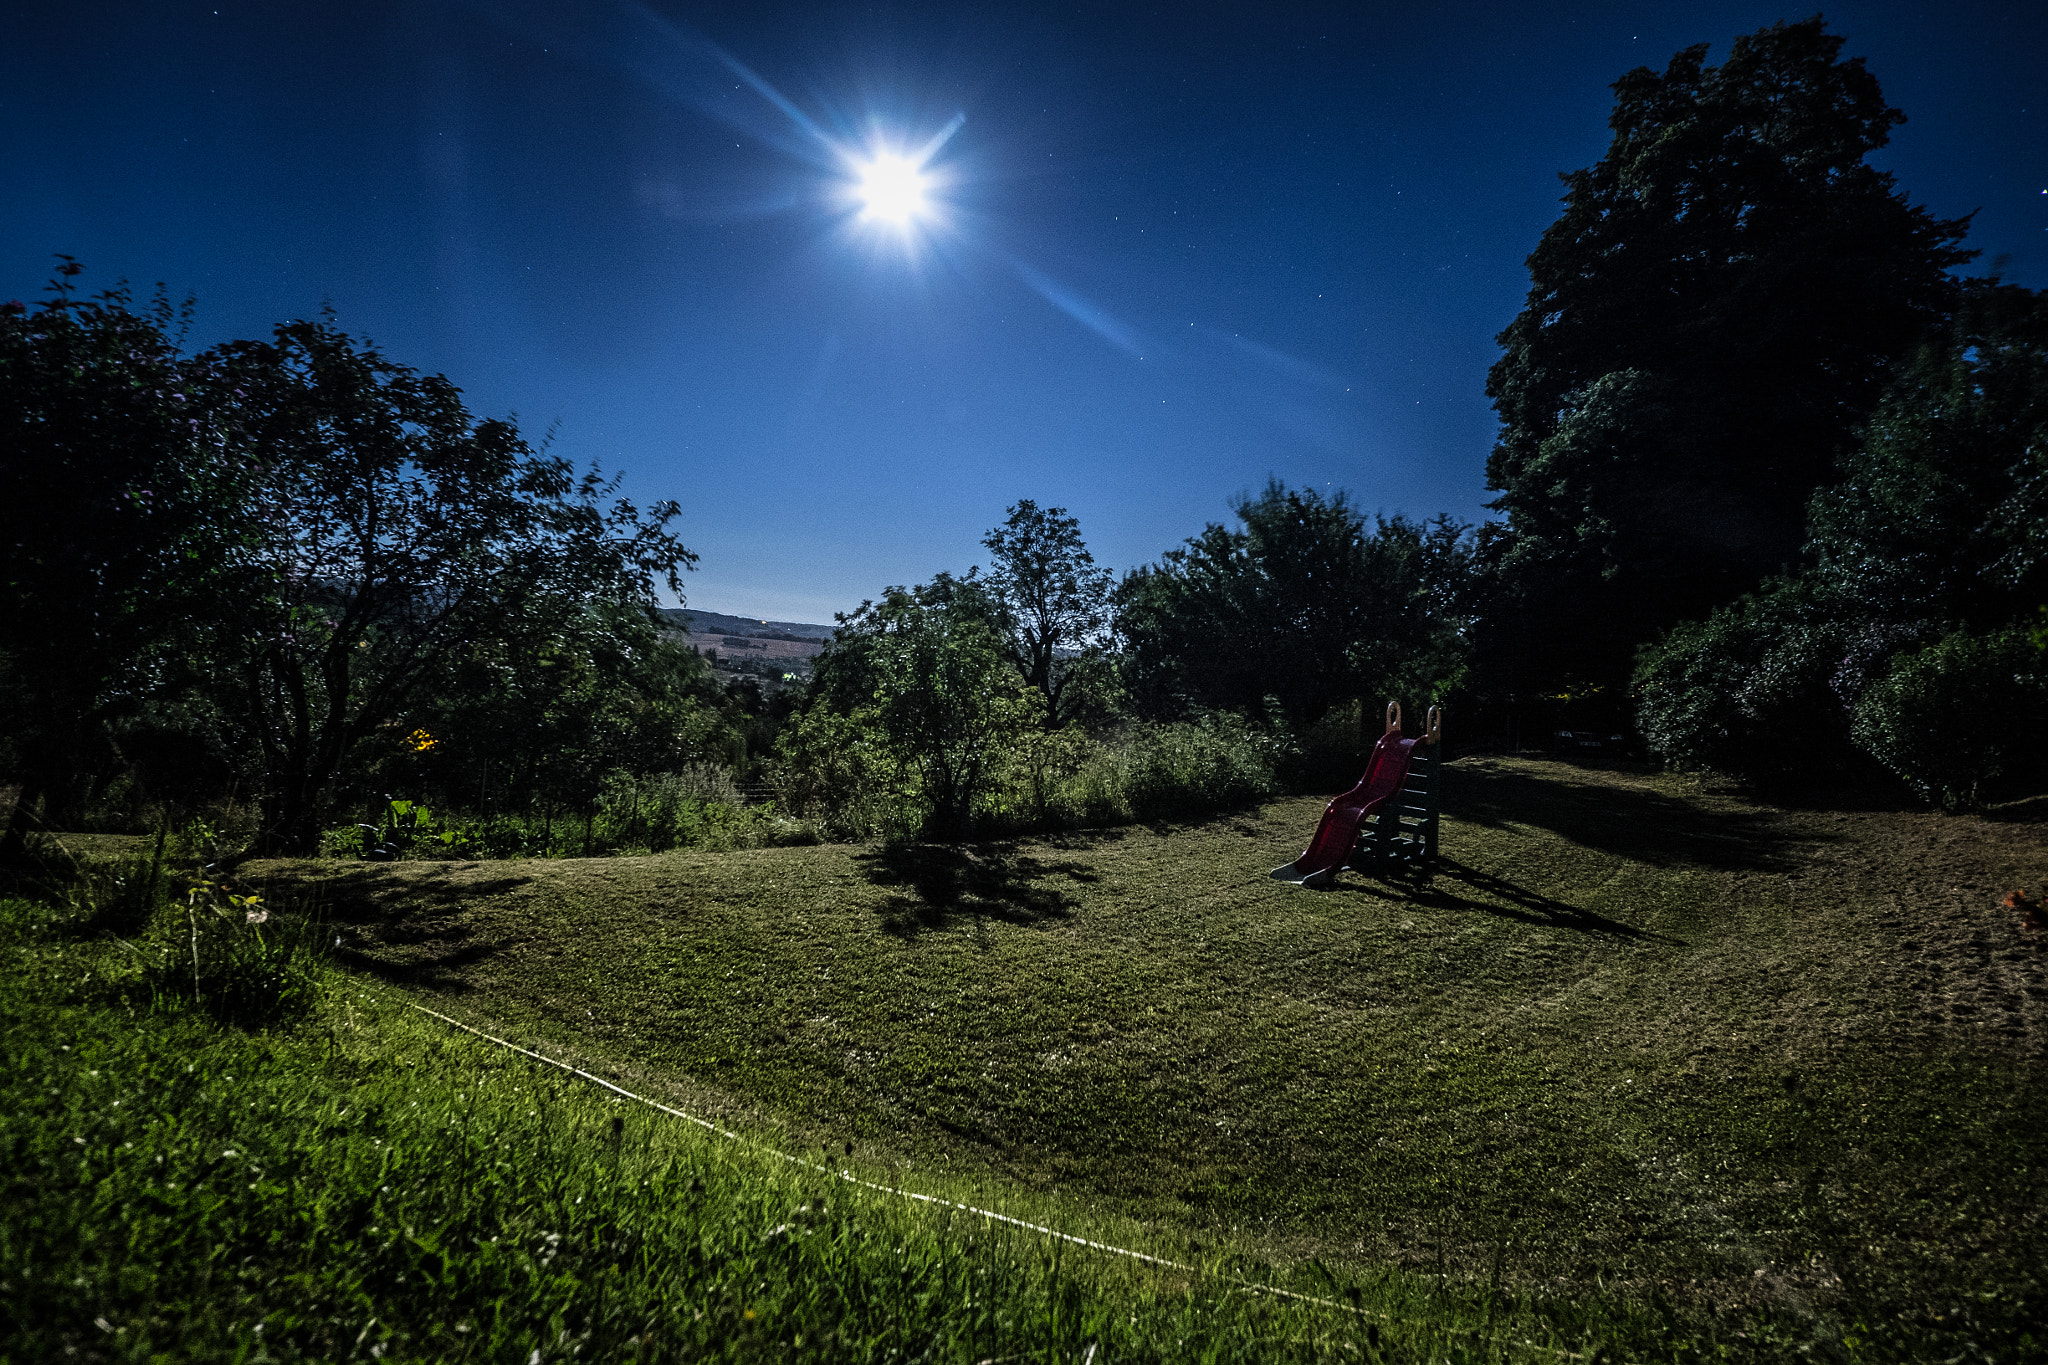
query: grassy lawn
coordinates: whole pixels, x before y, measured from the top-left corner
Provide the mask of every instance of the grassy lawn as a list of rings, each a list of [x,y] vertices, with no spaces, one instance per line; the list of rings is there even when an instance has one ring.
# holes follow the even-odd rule
[[[260,877],[318,884],[353,962],[462,1017],[493,1023],[791,1146],[854,1141],[863,1160],[902,1179],[1113,1220],[1163,1255],[1319,1259],[1349,1277],[1383,1266],[1518,1292],[1664,1303],[1760,1348],[1761,1322],[1853,1355],[1972,1342],[2009,1359],[2037,1352],[2048,1097],[2042,1083],[2048,957],[1996,904],[2005,889],[2048,885],[2048,826],[2022,809],[1998,819],[1873,809],[1776,809],[1678,779],[1534,760],[1467,758],[1447,767],[1442,867],[1412,883],[1347,876],[1323,894],[1267,879],[1308,841],[1321,802],[1302,799],[1193,827],[1129,829],[965,849],[832,846],[546,862],[263,865]]]

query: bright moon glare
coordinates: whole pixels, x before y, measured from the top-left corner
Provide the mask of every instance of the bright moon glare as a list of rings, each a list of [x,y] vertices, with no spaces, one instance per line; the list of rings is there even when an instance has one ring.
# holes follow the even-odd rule
[[[919,164],[896,153],[878,153],[860,169],[859,193],[863,206],[862,217],[885,221],[900,227],[906,227],[927,210],[926,192],[927,182]]]

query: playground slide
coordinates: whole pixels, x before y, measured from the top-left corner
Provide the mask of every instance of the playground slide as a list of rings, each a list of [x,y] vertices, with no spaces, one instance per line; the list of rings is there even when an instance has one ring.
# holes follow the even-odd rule
[[[1275,878],[1312,886],[1327,886],[1352,853],[1362,823],[1400,793],[1406,781],[1415,746],[1434,740],[1436,730],[1416,739],[1402,738],[1398,704],[1388,705],[1388,727],[1371,754],[1365,774],[1356,787],[1330,801],[1308,850],[1298,859],[1270,873]]]

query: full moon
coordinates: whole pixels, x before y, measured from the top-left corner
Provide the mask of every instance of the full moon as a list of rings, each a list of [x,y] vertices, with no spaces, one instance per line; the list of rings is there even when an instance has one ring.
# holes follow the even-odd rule
[[[899,227],[906,227],[925,212],[927,182],[919,164],[898,154],[881,152],[860,168],[859,193],[864,218],[884,221]]]

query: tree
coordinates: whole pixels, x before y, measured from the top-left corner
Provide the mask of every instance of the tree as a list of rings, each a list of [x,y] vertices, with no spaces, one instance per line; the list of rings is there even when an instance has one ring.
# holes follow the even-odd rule
[[[237,560],[250,589],[243,612],[215,636],[216,684],[232,692],[264,761],[268,839],[286,849],[312,847],[341,775],[367,741],[396,722],[455,653],[518,637],[523,619],[543,605],[567,601],[652,612],[657,579],[680,595],[679,573],[695,559],[665,527],[679,509],[659,503],[644,516],[594,470],[579,478],[565,461],[532,451],[509,421],[472,419],[450,381],[392,362],[323,321],[282,324],[271,342],[231,342],[205,357],[238,396],[231,435],[257,467]]]
[[[1866,441],[1843,462],[1838,482],[1816,495],[1811,507],[1809,551],[1815,576],[1848,602],[1883,611],[1892,619],[1956,624],[1994,631],[2036,611],[2048,598],[2048,294],[1981,278],[1963,283],[1952,323],[1909,362],[1869,425]]]
[[[1807,501],[1855,442],[1892,369],[1944,315],[1954,291],[1946,270],[1975,254],[1958,248],[1968,220],[1939,220],[1907,202],[1890,175],[1864,164],[1901,121],[1860,59],[1839,60],[1841,41],[1816,18],[1737,38],[1724,65],[1707,67],[1705,44],[1681,50],[1662,73],[1639,67],[1616,82],[1610,150],[1596,165],[1565,175],[1564,210],[1528,259],[1532,284],[1525,307],[1498,339],[1504,350],[1487,383],[1502,425],[1487,473],[1507,523],[1487,559],[1500,597],[1485,624],[1497,683],[1553,684],[1575,669],[1620,682],[1634,648],[1674,621],[1702,615],[1797,559]]]
[[[791,727],[785,763],[800,761],[808,774],[824,771],[815,741],[823,737],[844,750],[858,745],[861,731],[878,731],[909,796],[918,804],[923,832],[947,839],[970,833],[977,804],[996,788],[1012,741],[1042,718],[1038,696],[1004,655],[992,605],[980,581],[941,573],[930,583],[911,588],[892,587],[851,614],[841,614],[832,643],[816,665],[810,713],[843,718],[835,724],[810,717]],[[875,781],[871,759],[842,771],[867,786]],[[827,806],[858,796],[853,791],[816,791],[811,794]],[[817,785],[801,775],[784,779],[787,786]]]
[[[1095,562],[1079,535],[1078,522],[1062,508],[1043,509],[1026,499],[1010,507],[1005,524],[990,531],[982,543],[993,553],[992,570],[983,583],[993,605],[1002,652],[1044,700],[1044,723],[1050,730],[1064,727],[1081,708],[1076,692],[1100,683],[1103,633],[1108,620],[1111,575]]]
[[[1368,529],[1341,492],[1332,498],[1270,482],[1259,496],[1234,505],[1242,530],[1216,524],[1125,579],[1117,591],[1117,616],[1128,686],[1142,711],[1168,717],[1194,710],[1219,709],[1262,718],[1273,704],[1298,734],[1337,702],[1390,690],[1427,693],[1457,669],[1462,650],[1455,601],[1467,551],[1462,528],[1444,518],[1425,526],[1397,516]]]
[[[1652,750],[1671,760],[1764,779],[1842,772],[1860,750],[1896,771],[1925,796],[1953,804],[1976,799],[1977,784],[1999,770],[2025,771],[2043,733],[2037,665],[2012,664],[2048,586],[2048,296],[1990,280],[1964,281],[1952,323],[1903,367],[1835,483],[1812,498],[1805,570],[1671,631],[1643,654],[1636,676],[1639,721]]]
[[[175,335],[187,317],[161,294],[142,312],[124,287],[81,300],[70,283],[83,267],[64,256],[49,297],[35,306],[0,304],[0,546],[5,548],[0,604],[0,758],[22,784],[8,838],[19,841],[35,808],[59,823],[85,794],[80,780],[109,757],[108,727],[148,698],[174,690],[180,678],[180,645],[193,621],[208,615],[234,542],[238,468],[220,443],[209,387],[179,349]]]
[[[452,653],[439,676],[421,689],[399,728],[426,732],[432,747],[415,755],[399,744],[399,767],[410,769],[410,781],[438,793],[441,800],[485,810],[518,811],[537,803],[549,814],[587,810],[613,773],[667,773],[696,762],[733,767],[743,758],[743,737],[703,658],[635,607],[616,602],[547,598],[536,600],[496,638],[471,641]],[[413,787],[387,778],[386,788],[415,796]]]

